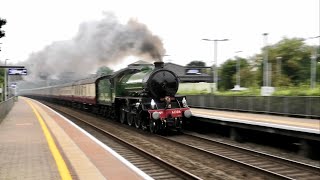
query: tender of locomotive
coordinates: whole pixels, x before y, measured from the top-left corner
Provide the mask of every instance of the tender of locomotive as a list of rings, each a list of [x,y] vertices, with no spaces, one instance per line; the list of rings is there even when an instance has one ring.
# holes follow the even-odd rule
[[[37,98],[44,98],[56,101],[76,107],[89,110],[107,117],[113,117],[119,119],[121,123],[126,123],[137,128],[141,128],[145,130],[149,129],[153,133],[158,133],[164,130],[171,129],[181,130],[184,123],[184,118],[191,118],[191,112],[187,104],[186,97],[176,95],[179,85],[179,80],[175,73],[162,67],[164,62],[155,62],[155,66],[151,67],[146,65],[131,65],[126,68],[116,72],[114,74],[97,78],[88,79],[58,86],[48,87],[21,91],[20,94]]]

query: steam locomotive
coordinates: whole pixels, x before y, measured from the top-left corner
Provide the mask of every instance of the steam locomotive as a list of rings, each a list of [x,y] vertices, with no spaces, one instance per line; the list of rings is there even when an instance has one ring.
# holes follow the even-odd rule
[[[126,68],[118,71],[111,75],[77,81],[75,82],[61,85],[31,89],[20,90],[18,95],[27,96],[33,98],[53,101],[81,109],[87,110],[104,116],[118,119],[121,123],[126,124],[147,130],[149,129],[152,133],[159,133],[169,129],[174,129],[181,132],[185,118],[190,118],[192,114],[187,104],[186,97],[176,95],[179,84],[179,79],[175,73],[163,67],[164,62],[155,62],[154,66],[142,65],[130,65]]]

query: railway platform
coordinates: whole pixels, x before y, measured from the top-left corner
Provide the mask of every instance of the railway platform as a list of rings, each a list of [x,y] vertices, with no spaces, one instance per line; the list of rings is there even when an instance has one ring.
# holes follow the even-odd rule
[[[31,99],[18,97],[20,98],[15,104],[9,113],[0,124],[0,179],[82,179],[151,179],[150,177],[123,158],[111,149],[77,126],[70,121],[60,115],[47,107]]]
[[[236,141],[241,142],[248,136],[247,132],[256,132],[263,133],[267,137],[281,137],[287,137],[291,139],[289,140],[295,141],[298,148],[299,154],[307,157],[319,159],[320,157],[318,153],[320,149],[320,119],[300,118],[266,114],[259,114],[243,112],[238,112],[218,110],[206,109],[195,108],[191,108],[193,115],[192,121],[196,123],[199,122],[209,123],[219,127],[214,127],[217,128],[226,127],[231,139]],[[204,127],[201,124],[197,126]],[[253,137],[256,134],[252,133]]]
[[[197,117],[212,119],[225,122],[235,123],[239,123],[267,127],[281,129],[307,133],[316,134],[320,134],[320,119],[302,118],[284,116],[265,114],[259,114],[243,112],[226,111],[220,110],[204,109],[196,108],[192,108],[191,110],[194,116]]]

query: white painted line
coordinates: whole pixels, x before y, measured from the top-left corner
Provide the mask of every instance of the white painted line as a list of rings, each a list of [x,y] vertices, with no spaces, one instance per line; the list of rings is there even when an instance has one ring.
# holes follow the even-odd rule
[[[233,122],[247,124],[251,125],[255,125],[269,127],[281,129],[291,130],[296,131],[304,132],[316,134],[320,134],[320,130],[318,130],[307,128],[299,127],[284,125],[270,123],[262,122],[258,122],[245,120],[239,119],[222,117],[218,116],[211,116],[199,114],[193,114],[193,116],[201,117],[204,118],[213,119],[221,121]]]
[[[104,149],[110,153],[127,166],[142,177],[143,179],[148,180],[153,180],[153,178],[152,178],[141,170],[128,161],[112,149],[103,143],[87,132],[75,124],[70,120],[60,114],[49,107],[45,105],[40,102],[36,101],[46,107],[53,112],[62,118],[76,128],[87,136],[92,140],[102,147]]]

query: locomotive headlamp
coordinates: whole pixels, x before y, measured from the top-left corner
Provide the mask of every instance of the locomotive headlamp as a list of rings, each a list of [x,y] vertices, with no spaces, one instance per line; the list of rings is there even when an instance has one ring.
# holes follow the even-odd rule
[[[135,105],[136,109],[137,108],[141,105],[140,104],[138,101]]]
[[[192,115],[191,111],[190,110],[186,110],[185,112],[184,110],[184,115],[186,118],[190,118]]]
[[[152,114],[152,118],[156,120],[160,118],[160,113],[158,112],[153,112]]]
[[[171,108],[171,103],[170,105],[171,100],[170,96],[166,96],[164,99],[166,103],[166,108]]]
[[[182,103],[183,107],[186,107],[184,108],[188,107],[187,102],[185,98],[185,96],[182,100]]]
[[[156,104],[154,100],[152,98],[151,103],[151,108],[154,109],[155,109]]]
[[[170,103],[171,102],[171,98],[168,96],[167,96],[164,98],[166,103]]]

